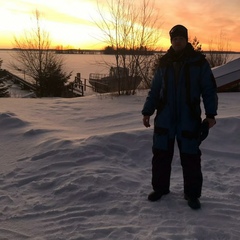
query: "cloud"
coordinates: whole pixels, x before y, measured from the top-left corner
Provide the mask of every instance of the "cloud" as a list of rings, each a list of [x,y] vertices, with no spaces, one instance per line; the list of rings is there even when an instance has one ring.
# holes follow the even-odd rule
[[[202,44],[206,45],[210,39],[216,36],[222,31],[225,33],[227,38],[231,40],[232,46],[232,50],[236,50],[240,51],[240,16],[239,14],[240,4],[239,0],[234,0],[228,1],[224,0],[212,1],[204,0],[200,1],[190,0],[186,1],[178,0],[165,1],[167,0],[155,0],[156,8],[160,15],[159,20],[159,29],[162,33],[163,42],[170,45],[168,32],[175,24],[183,24],[188,28],[191,39],[196,36]],[[55,24],[58,29],[65,30],[65,32],[73,31],[84,31],[88,28],[99,30],[94,22],[98,16],[97,11],[97,3],[106,10],[107,2],[111,2],[112,0],[39,0],[9,0],[2,3],[0,11],[0,18],[1,22],[5,22],[4,31],[8,31],[19,32],[29,21],[30,15],[37,9],[42,13],[44,20],[50,23],[51,27]],[[144,0],[129,0],[134,4],[139,5]],[[16,28],[11,28],[14,23]],[[65,34],[62,31],[57,34]],[[118,0],[115,0],[116,4]]]
[[[189,36],[193,37],[197,36],[201,43],[207,44],[212,37],[213,39],[216,35],[220,36],[219,35],[222,30],[226,35],[227,38],[231,40],[233,49],[231,50],[237,49],[240,51],[239,45],[240,39],[240,14],[239,16],[240,2],[238,1],[229,1],[227,2],[222,0],[218,1],[197,1],[191,0],[187,1],[173,0],[168,2],[162,1],[158,1],[159,6],[164,6],[160,9],[163,13],[163,22],[164,20],[163,28],[164,36],[168,38],[168,32],[171,28],[173,26],[177,24],[183,24],[188,28],[189,32]]]

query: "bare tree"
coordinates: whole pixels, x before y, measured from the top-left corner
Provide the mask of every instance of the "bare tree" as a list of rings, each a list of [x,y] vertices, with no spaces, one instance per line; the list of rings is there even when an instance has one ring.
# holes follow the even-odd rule
[[[14,59],[16,60],[10,65],[15,69],[24,71],[24,74],[31,77],[35,82],[37,89],[37,95],[41,97],[44,96],[61,96],[64,89],[64,85],[70,77],[72,73],[67,73],[63,71],[63,59],[53,51],[50,48],[51,43],[49,38],[49,34],[41,27],[40,14],[37,9],[34,14],[34,27],[29,31],[25,31],[23,36],[20,38],[15,37],[14,40],[15,47],[16,49]]]
[[[210,41],[209,46],[209,51],[207,55],[207,59],[211,67],[214,67],[219,66],[225,64],[229,59],[229,57],[230,45],[228,40],[225,36],[224,32],[222,31],[221,31],[218,37],[213,40]]]
[[[115,53],[116,67],[119,68],[128,69],[129,71],[130,79],[134,79],[135,76],[141,76],[144,83],[149,87],[152,76],[151,66],[154,62],[155,57],[152,53],[156,50],[157,43],[159,42],[161,33],[159,29],[161,25],[159,22],[159,12],[151,2],[150,0],[142,0],[142,5],[140,2],[136,2],[129,0],[107,0],[106,5],[107,3],[108,14],[104,14],[104,13],[98,4],[98,11],[102,21],[100,22],[96,22],[97,25],[104,34],[104,40],[105,44],[115,50],[114,55]],[[119,94],[134,94],[138,85],[136,84],[132,90],[124,92],[121,87],[121,82],[119,77]]]
[[[202,45],[196,36],[195,36],[191,42],[192,45],[195,51],[203,52],[202,51]]]

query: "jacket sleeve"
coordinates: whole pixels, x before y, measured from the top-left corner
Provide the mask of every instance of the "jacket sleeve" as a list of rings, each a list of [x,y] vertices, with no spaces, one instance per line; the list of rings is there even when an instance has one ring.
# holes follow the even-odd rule
[[[216,82],[214,76],[210,67],[207,61],[206,61],[203,66],[202,77],[201,82],[202,96],[205,112],[205,113],[207,116],[211,116],[213,117],[217,115],[218,102],[217,89]]]
[[[154,114],[156,108],[157,108],[160,97],[160,93],[162,84],[162,74],[160,69],[158,69],[155,74],[152,81],[151,88],[149,92],[142,110],[142,115],[146,116],[150,116]]]

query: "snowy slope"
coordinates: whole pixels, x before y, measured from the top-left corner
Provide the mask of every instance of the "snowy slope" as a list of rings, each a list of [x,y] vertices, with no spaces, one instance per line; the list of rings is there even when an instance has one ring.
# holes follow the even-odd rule
[[[147,202],[147,196],[151,189],[151,160],[152,126],[149,130],[142,126],[142,118],[140,112],[147,93],[142,91],[135,96],[90,96],[72,99],[19,99],[15,98],[1,99],[0,118],[0,231],[0,239],[9,240],[118,240],[160,240],[164,239],[181,240],[217,240],[221,239],[234,240],[239,239],[240,203],[240,137],[240,93],[219,93],[219,113],[216,126],[211,130],[209,136],[202,145],[202,164],[204,179],[201,210],[195,211],[190,209],[183,198],[182,175],[178,151],[176,149],[173,162],[171,185],[171,193],[155,203]]]

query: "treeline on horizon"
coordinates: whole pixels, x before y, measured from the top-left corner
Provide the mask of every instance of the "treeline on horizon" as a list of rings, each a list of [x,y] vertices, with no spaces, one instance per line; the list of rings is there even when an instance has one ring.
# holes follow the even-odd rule
[[[161,53],[165,53],[168,51],[166,50],[135,50],[129,49],[131,50],[125,49],[120,49],[116,50],[112,49],[76,49],[72,48],[74,49],[48,49],[49,51],[53,51],[57,53],[58,54],[92,54],[96,53],[110,55],[115,55],[116,53],[121,54],[127,54],[132,55],[130,54],[138,55],[136,54],[143,55],[149,55]],[[204,53],[210,53],[229,54],[240,54],[240,51],[201,51]],[[22,50],[22,49],[14,48],[0,48],[0,51],[17,51]],[[30,51],[28,50],[36,51],[40,51],[37,49],[23,49],[25,50]]]

